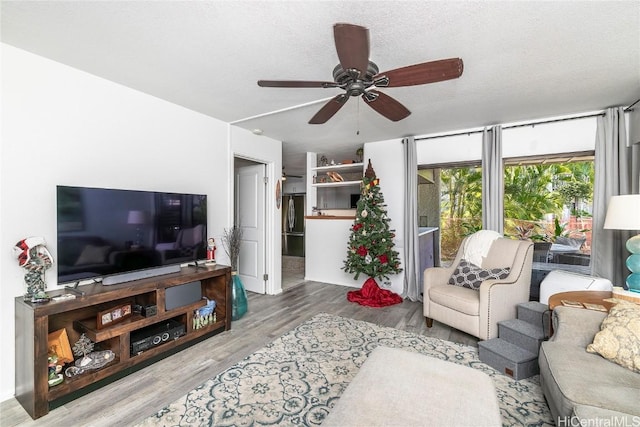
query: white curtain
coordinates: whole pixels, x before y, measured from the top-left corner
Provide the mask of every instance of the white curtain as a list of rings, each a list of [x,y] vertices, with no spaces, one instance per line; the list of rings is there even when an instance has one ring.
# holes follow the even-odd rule
[[[404,259],[404,280],[402,296],[408,298],[412,301],[422,301],[419,277],[419,252],[418,229],[417,206],[417,158],[416,145],[414,137],[403,138],[404,170]]]
[[[631,194],[632,186],[632,158],[634,149],[627,144],[625,121],[623,107],[607,108],[603,117],[598,117],[597,124],[595,154],[595,177],[593,211],[591,266],[594,275],[610,279],[614,285],[620,286],[624,284],[627,272],[625,261],[628,255],[625,248],[625,242],[633,234],[627,231],[613,230],[604,230],[603,227],[609,200],[612,196],[618,195]],[[636,156],[639,151],[635,150]]]
[[[483,132],[482,169],[482,217],[483,229],[490,230],[503,234],[504,212],[504,175],[502,157],[502,129],[500,125],[494,126],[489,129],[485,128]]]

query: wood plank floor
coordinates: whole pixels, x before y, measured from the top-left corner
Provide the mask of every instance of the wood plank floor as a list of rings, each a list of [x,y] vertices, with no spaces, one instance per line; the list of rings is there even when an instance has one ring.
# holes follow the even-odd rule
[[[34,422],[14,398],[0,403],[0,426],[126,426],[135,424],[276,338],[317,314],[323,312],[360,320],[465,344],[477,346],[477,339],[473,337],[436,322],[427,330],[422,312],[422,303],[406,301],[394,306],[382,308],[370,308],[351,303],[346,300],[346,293],[352,288],[315,282],[305,282],[289,288],[279,296],[249,294],[249,311],[243,318],[232,323],[232,329],[213,337],[53,410],[47,415]]]

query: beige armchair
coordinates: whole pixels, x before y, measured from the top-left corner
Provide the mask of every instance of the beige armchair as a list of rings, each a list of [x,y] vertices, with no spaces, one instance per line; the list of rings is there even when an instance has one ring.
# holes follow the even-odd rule
[[[499,238],[491,243],[479,267],[486,269],[510,267],[508,274],[504,279],[485,279],[479,286],[479,290],[447,284],[462,258],[468,236],[463,242],[452,265],[447,268],[439,267],[429,268],[424,271],[424,315],[426,319],[427,327],[431,327],[433,319],[484,340],[497,337],[498,333],[497,323],[504,320],[516,318],[516,305],[529,300],[533,253],[533,242]]]

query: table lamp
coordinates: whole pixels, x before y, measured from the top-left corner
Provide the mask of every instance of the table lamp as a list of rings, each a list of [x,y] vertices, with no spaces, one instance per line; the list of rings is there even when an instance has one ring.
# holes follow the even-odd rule
[[[135,246],[136,248],[141,247],[143,239],[143,233],[141,229],[141,225],[146,225],[146,212],[139,210],[132,210],[128,212],[127,223],[131,225],[136,225],[136,239]]]
[[[625,230],[640,230],[640,194],[626,195],[613,196],[610,200],[604,225],[604,229]],[[628,239],[626,243],[626,248],[631,254],[626,261],[626,266],[632,272],[625,281],[629,291],[640,293],[640,233]]]

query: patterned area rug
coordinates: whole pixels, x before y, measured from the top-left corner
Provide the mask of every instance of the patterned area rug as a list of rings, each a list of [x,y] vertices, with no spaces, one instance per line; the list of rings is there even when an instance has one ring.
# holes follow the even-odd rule
[[[481,370],[491,376],[495,385],[504,426],[535,426],[554,425],[540,388],[538,376],[517,382],[479,361],[476,348],[346,318],[320,313],[203,384],[142,422],[139,426],[239,426],[260,425],[311,426],[321,424],[370,353],[377,346],[400,348]]]

